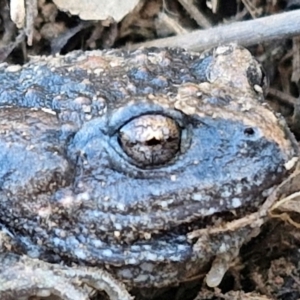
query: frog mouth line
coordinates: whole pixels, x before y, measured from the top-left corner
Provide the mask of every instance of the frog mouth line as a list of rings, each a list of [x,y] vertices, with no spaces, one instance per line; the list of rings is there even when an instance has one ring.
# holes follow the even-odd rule
[[[156,234],[151,234],[151,237],[146,240],[144,235],[129,243],[109,239],[105,240],[101,236],[101,240],[97,239],[93,240],[86,240],[84,244],[77,239],[50,238],[47,245],[40,245],[33,236],[29,237],[21,233],[15,232],[14,239],[14,243],[19,253],[25,253],[32,257],[39,257],[51,263],[58,263],[62,256],[66,257],[66,264],[68,261],[68,257],[72,258],[70,261],[70,266],[76,256],[75,262],[79,263],[83,262],[88,265],[97,266],[107,263],[116,266],[126,264],[129,260],[134,265],[140,263],[141,260],[161,260],[161,262],[169,261],[181,261],[189,258],[192,254],[192,248],[195,241],[188,240],[187,234],[195,230],[209,228],[217,227],[250,214],[256,211],[254,207],[246,206],[230,211],[219,213],[196,220],[196,221],[166,230]]]

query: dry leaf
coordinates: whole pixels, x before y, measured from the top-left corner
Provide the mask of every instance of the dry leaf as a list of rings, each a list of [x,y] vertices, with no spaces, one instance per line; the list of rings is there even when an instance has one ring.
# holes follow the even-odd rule
[[[11,0],[10,5],[10,12],[11,20],[16,24],[17,28],[23,28],[25,21],[25,4],[24,0]]]
[[[139,0],[109,0],[111,1],[103,0],[84,0],[86,1],[78,0],[52,0],[58,7],[61,10],[70,12],[73,15],[78,15],[83,20],[101,20],[114,19],[115,22],[119,22],[130,12],[134,9],[137,4],[138,4]]]

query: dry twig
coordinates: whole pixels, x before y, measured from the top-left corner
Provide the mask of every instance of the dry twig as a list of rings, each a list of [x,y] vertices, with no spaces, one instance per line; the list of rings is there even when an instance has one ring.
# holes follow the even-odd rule
[[[141,47],[151,47],[155,46],[164,47],[182,47],[194,51],[202,51],[210,47],[231,42],[236,42],[244,46],[247,46],[276,39],[283,39],[292,37],[300,34],[300,10],[294,10],[296,11],[287,12],[253,20],[238,22],[223,26],[216,27],[205,30],[197,30],[190,33],[178,36],[161,39],[127,46],[131,49],[135,49]]]

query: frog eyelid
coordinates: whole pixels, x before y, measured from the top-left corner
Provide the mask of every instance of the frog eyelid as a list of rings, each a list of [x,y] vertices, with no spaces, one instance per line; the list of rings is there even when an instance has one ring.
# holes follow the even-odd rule
[[[177,123],[179,127],[183,128],[185,127],[186,119],[185,115],[181,111],[171,109],[167,109],[162,106],[158,104],[152,103],[141,102],[126,106],[125,108],[121,108],[110,113],[107,118],[107,135],[111,136],[115,135],[122,127],[134,119],[144,115],[161,115],[173,119]]]

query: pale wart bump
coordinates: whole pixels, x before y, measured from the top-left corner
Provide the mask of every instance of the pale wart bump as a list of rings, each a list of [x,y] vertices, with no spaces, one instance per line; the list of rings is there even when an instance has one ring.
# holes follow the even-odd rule
[[[82,105],[82,111],[85,113],[90,113],[92,109],[91,110],[91,106],[87,105]]]
[[[191,200],[198,201],[205,201],[209,200],[209,196],[208,198],[207,196],[202,194],[203,193],[193,193],[191,197],[193,199]]]
[[[203,195],[200,193],[196,193],[192,194],[192,199],[196,201],[202,201],[203,199]]]
[[[147,262],[143,263],[140,265],[140,268],[144,271],[148,271],[146,272],[152,273],[154,268],[154,265],[151,263],[145,263]]]
[[[112,68],[117,67],[122,65],[122,62],[123,60],[118,61],[118,60],[114,58],[109,64]]]
[[[147,281],[148,278],[149,280],[149,275],[143,274],[138,275],[135,279],[136,282],[143,282]]]
[[[244,112],[251,111],[253,108],[252,104],[244,101],[240,104],[242,104],[241,111]]]
[[[41,110],[47,113],[52,115],[56,115],[56,112],[53,110],[49,108],[41,108]]]
[[[130,269],[129,269],[125,268],[127,269],[122,269],[117,273],[121,275],[120,276],[127,279],[131,279],[133,278],[133,274]]]
[[[51,215],[52,211],[51,207],[49,206],[45,207],[43,207],[39,209],[38,209],[37,213],[39,217],[40,216],[42,218],[47,218]]]
[[[159,205],[162,207],[168,207],[168,205],[173,203],[174,201],[174,199],[170,198],[171,199],[159,200],[161,201],[156,204]]]
[[[114,223],[115,223],[116,220],[116,216],[114,215],[110,215],[109,217],[111,222]],[[108,221],[110,220],[106,219],[107,222],[105,223],[107,224],[110,222]]]
[[[205,216],[213,214],[213,213],[217,210],[213,208],[207,209],[201,208],[203,209],[201,209],[197,211],[200,215]]]
[[[222,191],[220,196],[226,198],[228,198],[231,194],[232,196],[232,192],[231,188],[227,188]]]
[[[131,248],[132,251],[135,252],[139,252],[140,250],[140,246],[136,245],[132,245]]]
[[[73,207],[74,203],[74,197],[69,195],[65,196],[59,201],[63,207],[67,208],[69,207]]]
[[[226,253],[230,248],[230,246],[228,244],[224,243],[222,243],[219,248],[218,253]]]
[[[169,202],[167,201],[162,201],[157,204],[161,207],[162,210],[168,210],[169,204]]]
[[[238,198],[233,198],[232,201],[232,207],[236,208],[241,206],[241,200]]]
[[[168,258],[172,261],[181,261],[181,255],[179,254],[177,255],[172,255]]]
[[[87,256],[81,248],[76,248],[79,246],[76,246],[75,250],[74,248],[74,254],[75,254],[77,258],[82,259],[86,259],[87,257]]]
[[[125,205],[124,203],[118,203],[117,202],[116,207],[119,211],[125,211],[126,210]]]
[[[227,53],[225,52],[231,49],[231,46],[220,46],[216,49],[215,53],[218,55],[225,53]]]
[[[211,207],[211,208],[208,209],[207,212],[208,215],[212,215],[213,214],[217,211],[216,208]]]
[[[20,71],[22,68],[20,65],[11,65],[7,67],[6,70],[8,72],[12,72],[12,73]]]
[[[35,295],[37,297],[49,297],[51,295],[51,291],[48,289],[41,289],[37,291]]]
[[[151,233],[143,233],[143,237],[147,240],[150,240],[151,238]]]
[[[108,257],[112,257],[113,255],[113,254],[112,250],[108,249],[106,249],[102,251],[102,255]]]
[[[90,194],[88,192],[84,192],[79,194],[76,196],[76,199],[79,201],[88,201],[92,198],[90,198]]]
[[[37,259],[40,258],[41,253],[36,249],[31,249],[26,253],[28,256],[28,257]]]
[[[289,161],[284,164],[285,169],[289,171],[290,170],[293,168],[294,168],[295,165],[298,161],[298,157],[293,157],[293,158],[289,160]]]
[[[267,189],[262,192],[262,196],[266,198],[271,195],[271,193],[277,188],[275,187],[270,187],[272,188]]]
[[[93,245],[97,248],[103,247],[104,244],[101,240],[97,239],[93,239],[91,240]]]
[[[119,238],[121,235],[120,231],[114,231],[114,236],[117,238]]]
[[[122,225],[117,223],[115,223],[114,226],[116,230],[117,231],[121,231],[122,229]]]
[[[239,194],[243,192],[242,191],[243,185],[241,184],[237,184],[234,189],[235,193],[235,194]]]
[[[125,264],[128,265],[134,265],[138,264],[138,260],[134,258],[130,258],[126,260],[125,259]]]
[[[190,115],[195,114],[196,110],[196,108],[188,105],[184,103],[185,102],[179,100],[174,103],[174,108],[175,108],[179,110],[188,115]]]
[[[66,238],[67,236],[67,234],[65,230],[61,230],[58,234],[61,238]]]
[[[186,251],[187,249],[187,247],[183,245],[181,245],[179,244],[177,248],[179,252],[180,251]]]
[[[59,246],[61,243],[61,239],[57,237],[54,237],[52,240],[55,247]]]
[[[159,261],[158,260],[158,256],[156,254],[152,253],[150,253],[146,252],[145,258],[146,256],[147,260],[155,262]]]
[[[171,175],[170,178],[171,181],[176,181],[177,180],[177,176],[175,175]]]
[[[256,84],[253,86],[253,87],[255,91],[262,94],[263,92],[263,91],[262,87]]]
[[[104,71],[104,69],[97,68],[99,69],[94,69],[93,72],[96,76],[102,75],[100,74],[103,73]]]

